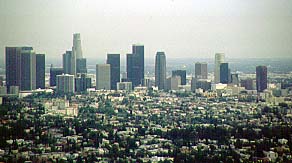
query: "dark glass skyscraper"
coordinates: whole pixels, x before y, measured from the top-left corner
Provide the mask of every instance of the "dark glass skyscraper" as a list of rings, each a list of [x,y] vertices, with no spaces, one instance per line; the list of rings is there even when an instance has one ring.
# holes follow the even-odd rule
[[[120,82],[120,54],[107,54],[107,64],[110,64],[110,72],[111,76],[110,77],[111,85],[111,89],[113,90],[117,90],[117,83]]]
[[[62,75],[64,73],[63,68],[57,68],[51,67],[50,70],[50,86],[56,86],[57,76],[58,75]]]
[[[127,76],[128,80],[132,82],[133,87],[140,85],[141,85],[143,80],[144,80],[144,46],[142,45],[133,45],[132,48],[132,54],[127,54]]]
[[[228,84],[229,80],[229,72],[228,63],[221,63],[220,66],[220,83],[224,84]]]
[[[266,88],[267,90],[267,67],[265,66],[257,66],[256,69],[256,83],[257,91],[259,92],[263,92]]]
[[[166,79],[166,57],[164,52],[158,52],[156,53],[155,68],[155,84],[158,88],[159,89],[165,89]]]
[[[181,80],[181,85],[186,85],[186,70],[173,70],[172,73],[172,77],[176,76],[180,76]]]
[[[34,90],[36,87],[36,57],[32,47],[6,47],[5,51],[6,57],[6,83],[8,91],[10,87],[11,86],[18,86],[20,90]]]
[[[72,65],[72,51],[65,51],[67,52],[63,54],[63,68],[64,74],[72,74],[72,69],[71,71]]]
[[[45,87],[45,54],[36,54],[36,86],[37,90],[39,88],[44,89]]]
[[[198,62],[196,63],[195,64],[195,78],[198,79],[206,79],[208,78],[208,74],[207,63],[202,63]]]

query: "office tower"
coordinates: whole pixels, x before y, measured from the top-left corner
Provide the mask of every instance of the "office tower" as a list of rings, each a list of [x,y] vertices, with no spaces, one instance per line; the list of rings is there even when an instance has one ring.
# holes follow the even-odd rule
[[[155,68],[155,86],[157,86],[159,90],[163,89],[165,88],[166,76],[166,57],[164,52],[158,52],[156,53]]]
[[[172,73],[172,77],[177,76],[179,76],[181,80],[181,83],[180,81],[181,85],[186,85],[186,70],[173,70]]]
[[[91,79],[90,77],[86,77],[86,74],[78,74],[76,78],[75,79],[75,92],[84,92],[89,88],[91,88]]]
[[[179,76],[173,76],[166,79],[166,88],[164,89],[169,90],[178,90],[178,86],[181,85],[181,77]]]
[[[57,92],[60,93],[74,93],[75,91],[74,75],[64,74],[60,75],[57,75]]]
[[[111,89],[111,85],[110,78],[111,77],[110,70],[110,64],[97,64],[96,67],[96,89],[98,90],[102,89],[109,90]]]
[[[39,88],[44,89],[45,87],[45,54],[36,54],[36,86],[37,90]]]
[[[71,66],[72,62],[71,59],[72,61],[71,57],[72,59],[72,51],[65,51],[67,52],[63,54],[63,66],[64,74],[72,74]]]
[[[245,79],[240,81],[241,85],[240,83],[241,87],[243,87],[247,90],[254,90],[253,83],[254,80],[252,79]]]
[[[26,90],[34,90],[36,87],[36,57],[32,47],[6,47],[5,51],[6,57],[6,85],[9,92],[10,87],[13,86],[18,86],[21,91]]]
[[[228,84],[229,78],[229,72],[230,72],[228,67],[228,63],[221,63],[220,66],[220,83],[224,84]]]
[[[53,87],[51,86],[56,86],[56,84],[57,78],[56,80],[57,76],[58,75],[62,75],[64,73],[63,68],[57,68],[51,67],[50,70],[50,86]]]
[[[265,66],[257,66],[256,69],[256,83],[257,91],[259,92],[263,92],[266,88],[267,90],[267,67]]]
[[[234,85],[239,85],[239,78],[237,73],[234,73],[230,75],[231,77],[231,83]]]
[[[202,63],[198,62],[196,63],[195,64],[195,78],[198,79],[206,79],[208,78],[208,74],[207,63]]]
[[[86,64],[87,66],[86,62],[86,58],[77,58],[76,61],[76,73],[87,73],[87,69]]]
[[[73,34],[73,46],[72,51],[74,51],[76,59],[82,59],[83,57],[83,55],[81,45],[81,40],[80,33],[77,33]]]
[[[132,48],[132,54],[127,54],[127,76],[128,80],[132,82],[133,87],[135,87],[142,84],[142,82],[144,78],[144,46],[142,45],[133,45]]]
[[[107,61],[106,63],[110,65],[110,73],[111,89],[113,90],[117,90],[117,83],[120,82],[120,54],[107,54]]]
[[[214,83],[219,83],[220,81],[220,67],[221,63],[225,62],[225,54],[223,53],[216,53],[215,56],[215,62],[214,77]]]
[[[73,40],[72,55],[73,53],[71,60],[72,58],[72,63],[74,59],[75,56],[75,63],[76,61],[75,67],[74,69],[74,64],[72,64],[72,70],[76,69],[76,73],[87,73],[86,58],[83,58],[83,56],[81,44],[81,40],[80,33],[77,33],[73,34]]]
[[[131,91],[132,89],[132,82],[118,82],[117,85],[117,90],[122,90]]]

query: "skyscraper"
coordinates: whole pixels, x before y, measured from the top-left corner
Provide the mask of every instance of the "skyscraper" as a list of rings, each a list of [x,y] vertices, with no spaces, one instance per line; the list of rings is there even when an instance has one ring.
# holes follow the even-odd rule
[[[6,83],[8,91],[9,91],[10,87],[13,86],[18,86],[20,90],[34,90],[36,87],[36,57],[32,47],[6,47],[5,51],[6,57]]]
[[[87,66],[86,62],[86,58],[77,58],[76,61],[76,73],[87,73],[87,69],[86,64]]]
[[[208,78],[208,74],[207,63],[202,63],[198,62],[196,63],[195,64],[195,78],[198,79],[206,79]]]
[[[186,70],[173,70],[172,73],[172,77],[179,76],[181,80],[180,84],[182,85],[186,85]]]
[[[110,90],[111,88],[110,84],[111,86],[110,77],[111,77],[110,70],[110,65],[108,64],[97,64],[96,67],[96,89],[99,90],[101,89]]]
[[[259,92],[263,92],[266,88],[267,90],[267,67],[265,66],[257,66],[256,69],[256,83],[257,91]]]
[[[65,51],[67,52],[63,54],[63,66],[64,74],[71,74],[72,72],[71,70],[71,66],[72,62],[71,64],[72,60],[71,62],[72,55],[72,51]]]
[[[39,88],[44,89],[45,87],[45,54],[36,54],[36,86],[37,90]]]
[[[86,58],[83,58],[83,56],[81,44],[81,38],[80,33],[77,33],[73,34],[73,39],[72,56],[72,63],[75,56],[75,67],[74,69],[74,64],[72,64],[72,70],[76,69],[76,71],[75,76],[77,72],[78,73],[87,73]]]
[[[220,66],[220,83],[224,84],[228,84],[229,82],[229,72],[230,72],[228,67],[228,63],[221,63]]]
[[[214,77],[214,83],[219,83],[220,81],[220,64],[224,62],[225,62],[225,54],[223,53],[216,53],[215,56],[215,62]]]
[[[56,80],[57,76],[58,75],[62,75],[64,73],[63,68],[57,68],[51,67],[50,70],[50,86],[53,87],[51,86],[56,86],[56,84],[57,78]]]
[[[111,89],[113,90],[117,90],[117,83],[120,82],[120,54],[107,54],[107,64],[111,65],[110,66],[110,73]]]
[[[127,54],[127,76],[128,80],[132,82],[133,86],[134,87],[142,84],[142,82],[144,78],[144,46],[142,45],[133,45],[132,48],[132,54]]]
[[[81,40],[80,33],[77,33],[73,34],[73,46],[72,51],[74,51],[76,59],[82,59],[83,57],[83,55],[81,45]]]
[[[60,75],[57,75],[57,92],[62,93],[74,93],[75,91],[74,75],[64,74]]]
[[[159,89],[165,89],[166,79],[166,57],[164,52],[158,52],[156,53],[155,68],[155,84],[158,88]]]

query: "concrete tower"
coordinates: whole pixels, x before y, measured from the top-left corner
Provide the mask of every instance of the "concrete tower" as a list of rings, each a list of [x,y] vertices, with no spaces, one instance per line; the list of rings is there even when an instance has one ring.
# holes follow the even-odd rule
[[[111,85],[110,76],[111,78],[110,69],[110,64],[97,64],[96,67],[96,89],[98,90],[102,89],[109,90],[111,89]]]

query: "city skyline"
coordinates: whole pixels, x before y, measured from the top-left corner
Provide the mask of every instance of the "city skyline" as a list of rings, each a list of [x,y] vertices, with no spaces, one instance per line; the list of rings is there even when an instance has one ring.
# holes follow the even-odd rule
[[[177,58],[183,56],[187,58],[211,58],[215,52],[222,52],[233,58],[248,57],[284,57],[291,56],[292,30],[292,2],[283,0],[275,2],[271,0],[265,1],[231,1],[209,2],[199,1],[185,1],[181,2],[168,0],[156,2],[152,1],[135,1],[127,0],[120,2],[108,1],[64,1],[60,2],[54,1],[37,1],[32,0],[24,2],[12,1],[0,1],[0,8],[0,22],[1,28],[0,35],[0,59],[4,57],[4,47],[24,45],[31,46],[37,51],[47,54],[48,59],[61,56],[64,52],[72,47],[72,33],[78,33],[82,34],[82,43],[83,57],[90,58],[106,58],[106,53],[121,53],[121,58],[131,51],[129,44],[143,43],[145,47],[145,58],[155,58],[156,51],[164,51],[168,54],[168,58]],[[24,24],[19,26],[14,23]],[[148,12],[147,8],[151,8]]]

